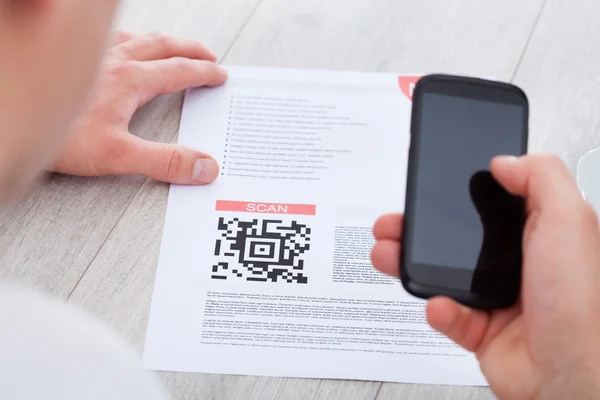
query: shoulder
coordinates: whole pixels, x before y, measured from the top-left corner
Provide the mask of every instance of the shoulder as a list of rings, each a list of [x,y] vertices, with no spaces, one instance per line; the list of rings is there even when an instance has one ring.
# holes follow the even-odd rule
[[[25,399],[50,398],[71,399],[132,399],[163,400],[167,397],[152,373],[143,369],[138,356],[111,330],[74,307],[40,295],[11,287],[0,285],[0,370],[0,398]]]

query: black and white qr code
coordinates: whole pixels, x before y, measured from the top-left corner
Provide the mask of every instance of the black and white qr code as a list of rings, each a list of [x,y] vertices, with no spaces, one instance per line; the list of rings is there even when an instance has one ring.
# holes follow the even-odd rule
[[[213,265],[211,278],[225,280],[231,278],[259,282],[281,282],[305,284],[309,281],[304,270],[304,257],[310,246],[311,228],[296,221],[285,222],[281,220],[271,219],[256,219],[245,221],[236,218],[228,219],[221,217],[218,223],[219,237],[216,241],[214,254],[218,261]]]

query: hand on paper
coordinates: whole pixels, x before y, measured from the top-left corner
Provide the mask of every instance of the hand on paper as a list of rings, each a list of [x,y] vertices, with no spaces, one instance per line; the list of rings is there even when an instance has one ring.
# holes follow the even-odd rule
[[[227,72],[214,63],[216,57],[199,42],[157,34],[143,34],[117,33],[106,53],[104,68],[93,96],[74,126],[70,137],[51,170],[57,172],[76,175],[91,176],[130,174],[140,174],[158,180],[172,183],[198,185],[212,182],[218,176],[219,166],[211,156],[195,150],[171,144],[148,142],[129,133],[128,126],[134,111],[158,95],[173,93],[191,87],[221,85],[227,78]]]
[[[552,156],[535,155],[518,158],[497,158],[492,163],[491,170],[496,180],[512,193],[527,198],[528,215],[524,237],[523,283],[520,302],[513,308],[491,312],[469,309],[446,298],[432,298],[427,305],[427,318],[431,326],[477,356],[482,370],[494,392],[502,399],[557,398],[583,398],[595,392],[600,372],[600,297],[597,292],[600,285],[600,232],[596,215],[582,197],[564,164]],[[373,228],[377,241],[372,253],[373,265],[384,272],[398,277],[402,215],[389,215],[381,218]]]

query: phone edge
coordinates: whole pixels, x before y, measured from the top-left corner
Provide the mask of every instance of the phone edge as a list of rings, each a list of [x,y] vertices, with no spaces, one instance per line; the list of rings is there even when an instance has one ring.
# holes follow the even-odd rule
[[[416,137],[413,133],[413,125],[416,120],[418,110],[414,105],[421,95],[421,88],[429,79],[439,79],[465,82],[480,85],[483,81],[488,85],[496,86],[515,93],[524,100],[524,134],[522,140],[523,155],[528,154],[529,136],[529,122],[530,110],[528,97],[521,88],[511,83],[473,77],[444,74],[430,74],[422,77],[417,83],[413,92],[413,106],[411,112],[410,139],[405,194],[404,221],[402,229],[401,249],[405,249],[407,218],[406,213],[409,197],[409,189],[413,183],[411,178],[410,169],[411,162],[415,157],[414,152],[417,147],[412,145]],[[400,255],[400,278],[403,288],[410,294],[418,298],[427,299],[437,296],[446,296],[468,307],[487,309],[503,309],[513,305],[518,297],[505,302],[497,301],[491,302],[469,293],[448,288],[442,288],[422,285],[411,279],[407,270],[401,266],[405,264],[406,252],[401,250]]]

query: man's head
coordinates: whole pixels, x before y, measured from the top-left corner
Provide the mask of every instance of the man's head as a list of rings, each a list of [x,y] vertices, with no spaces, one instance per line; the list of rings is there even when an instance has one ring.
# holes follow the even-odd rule
[[[80,110],[92,86],[102,59],[117,0],[0,0],[0,202],[21,193],[43,168],[49,164],[69,130],[69,126]]]

